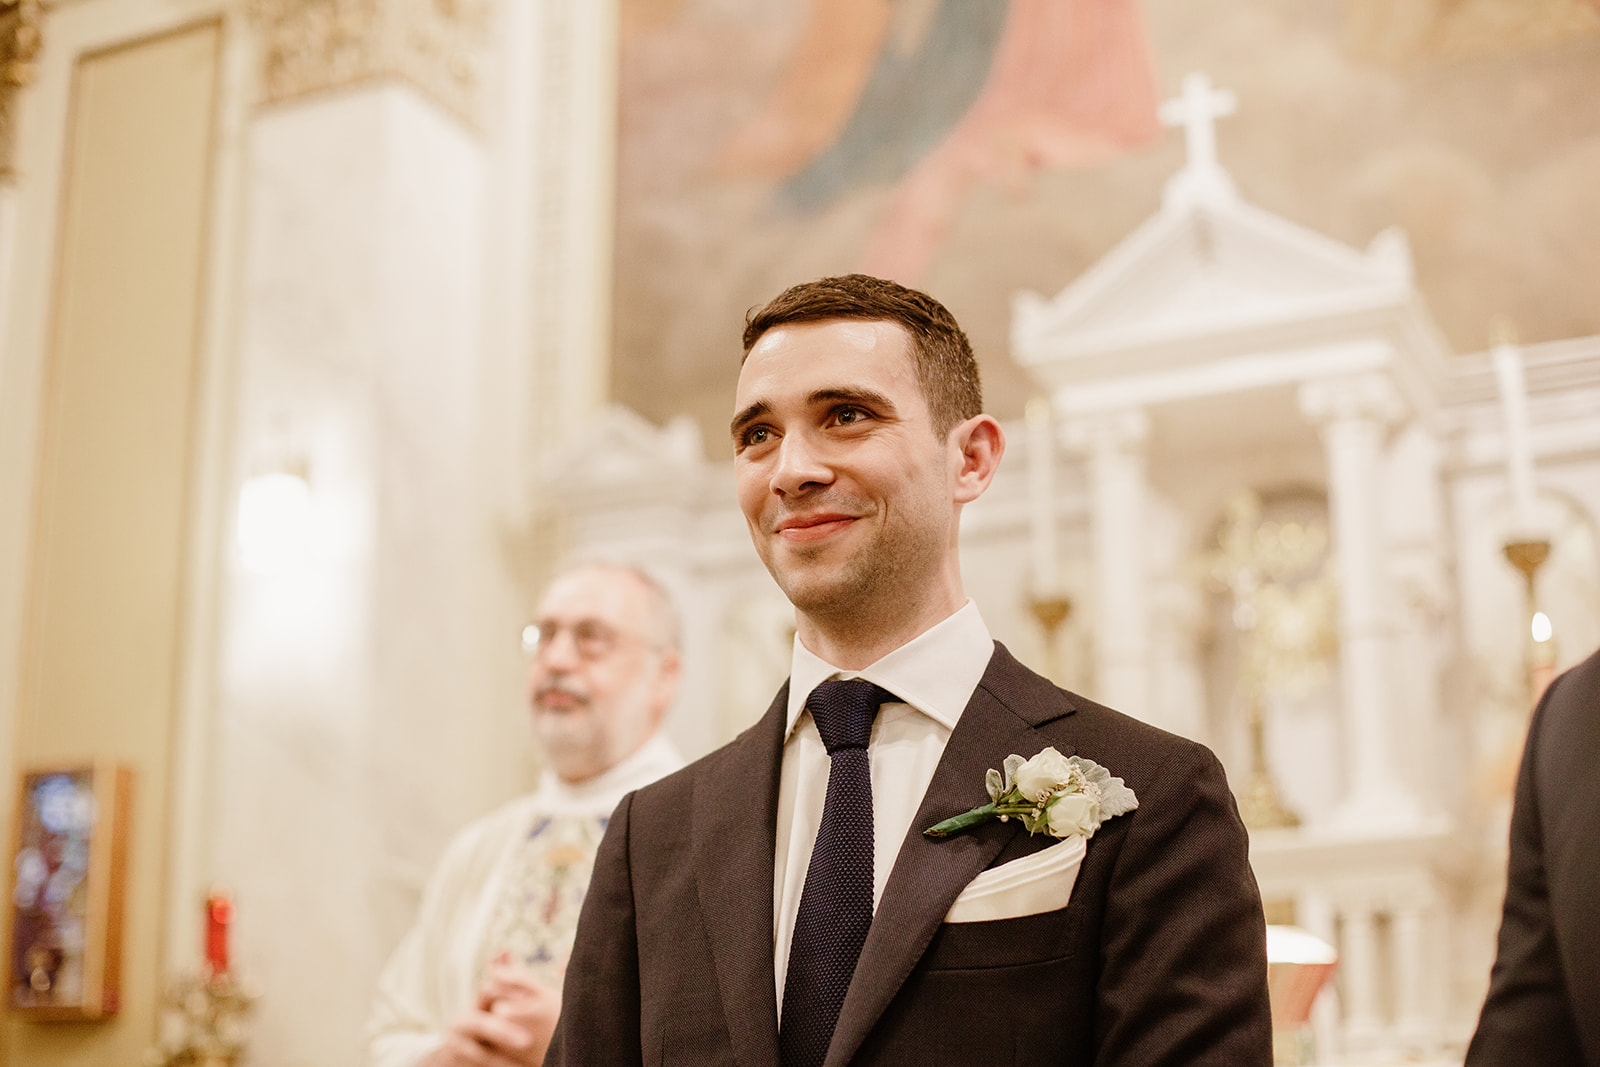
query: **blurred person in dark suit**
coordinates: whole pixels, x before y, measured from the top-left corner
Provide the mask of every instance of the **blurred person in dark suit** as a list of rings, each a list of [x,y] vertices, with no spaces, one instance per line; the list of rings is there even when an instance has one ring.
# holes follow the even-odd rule
[[[1552,682],[1538,703],[1531,720],[1517,782],[1511,821],[1507,889],[1490,987],[1466,1059],[1467,1067],[1497,1067],[1510,1064],[1600,1065],[1600,654],[1599,650]]]

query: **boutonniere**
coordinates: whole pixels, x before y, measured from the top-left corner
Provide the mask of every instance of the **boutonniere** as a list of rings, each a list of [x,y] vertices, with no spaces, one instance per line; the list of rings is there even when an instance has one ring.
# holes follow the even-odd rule
[[[1002,821],[1017,816],[1030,834],[1045,832],[1061,839],[1072,836],[1091,837],[1103,821],[1136,809],[1139,801],[1120,777],[1113,777],[1103,766],[1077,756],[1065,757],[1054,747],[1048,747],[1030,759],[1014,754],[1005,759],[1002,772],[991,768],[986,774],[986,788],[992,801],[923,830],[926,836],[940,838],[998,817]]]

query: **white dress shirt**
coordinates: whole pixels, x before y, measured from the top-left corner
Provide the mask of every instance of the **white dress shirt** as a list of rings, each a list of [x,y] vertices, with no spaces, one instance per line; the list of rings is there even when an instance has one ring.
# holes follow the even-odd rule
[[[775,980],[780,1015],[793,932],[806,876],[823,809],[831,761],[804,702],[816,685],[831,678],[864,679],[891,691],[903,702],[883,704],[873,724],[868,750],[873,802],[874,836],[873,900],[875,909],[899,850],[923,798],[952,730],[982,677],[994,650],[992,637],[971,599],[957,612],[861,671],[845,671],[834,667],[794,641],[776,823],[774,906]]]

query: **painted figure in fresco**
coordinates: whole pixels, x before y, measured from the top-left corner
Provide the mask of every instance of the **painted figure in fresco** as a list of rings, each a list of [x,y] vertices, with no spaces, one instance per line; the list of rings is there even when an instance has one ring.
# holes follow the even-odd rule
[[[1134,0],[941,0],[863,5],[852,0],[816,0],[803,35],[769,104],[728,146],[721,164],[726,171],[783,176],[779,199],[795,211],[814,212],[862,184],[889,184],[894,189],[863,250],[859,269],[910,284],[917,282],[967,195],[980,186],[1020,189],[1034,172],[1090,167],[1154,140],[1159,134],[1156,85],[1143,21]]]

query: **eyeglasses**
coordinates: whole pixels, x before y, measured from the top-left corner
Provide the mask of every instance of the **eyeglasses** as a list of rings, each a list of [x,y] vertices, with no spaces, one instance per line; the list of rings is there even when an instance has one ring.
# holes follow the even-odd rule
[[[529,656],[536,659],[548,654],[563,633],[570,635],[578,656],[586,661],[597,661],[610,655],[628,641],[646,643],[642,637],[622,631],[597,620],[581,620],[569,626],[554,622],[531,624],[523,630],[523,650]]]

